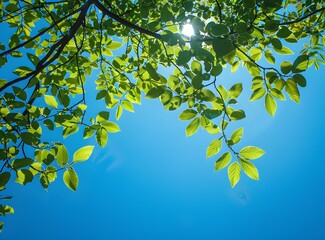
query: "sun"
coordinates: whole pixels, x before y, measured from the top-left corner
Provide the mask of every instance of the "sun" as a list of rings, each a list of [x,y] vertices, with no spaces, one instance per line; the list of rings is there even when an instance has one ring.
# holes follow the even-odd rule
[[[192,37],[190,36],[194,35],[194,30],[192,24],[191,26],[189,19],[185,25],[184,25],[181,33],[185,35],[185,36]]]

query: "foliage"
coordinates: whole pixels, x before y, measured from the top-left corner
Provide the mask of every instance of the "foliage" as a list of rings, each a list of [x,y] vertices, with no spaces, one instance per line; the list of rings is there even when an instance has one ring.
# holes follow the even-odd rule
[[[108,143],[108,135],[120,131],[117,122],[125,111],[134,112],[133,104],[141,104],[141,98],[158,99],[166,110],[175,110],[183,106],[179,118],[189,122],[185,132],[188,137],[201,129],[215,136],[207,148],[206,157],[216,156],[222,150],[215,163],[215,171],[228,167],[228,175],[232,188],[239,181],[242,171],[250,178],[258,180],[259,174],[252,160],[262,156],[265,151],[251,145],[240,149],[236,146],[243,137],[243,127],[230,133],[228,125],[246,117],[244,110],[237,106],[239,97],[244,90],[241,81],[228,88],[219,84],[222,73],[227,66],[234,73],[240,67],[245,68],[251,76],[251,101],[264,99],[266,111],[274,117],[278,100],[285,100],[287,96],[296,103],[300,102],[300,88],[306,86],[306,79],[301,73],[313,65],[317,70],[325,61],[324,51],[325,41],[324,33],[324,0],[303,1],[291,0],[210,0],[206,1],[172,0],[126,0],[122,1],[94,0],[57,1],[35,0],[5,0],[0,2],[0,16],[1,28],[10,33],[7,38],[1,36],[0,49],[0,64],[2,75],[0,82],[0,159],[2,163],[0,174],[0,191],[12,180],[23,185],[38,179],[45,189],[55,180],[59,171],[64,171],[63,180],[67,187],[75,191],[78,185],[78,176],[73,166],[90,158],[94,146],[82,147],[74,153],[72,160],[64,143],[55,140],[52,136],[62,130],[63,139],[82,131],[84,139],[94,137],[102,148]],[[86,112],[92,99],[105,104],[107,111],[102,109],[94,116],[88,116]],[[293,55],[290,46],[304,43],[301,51],[289,60],[279,61],[281,55]],[[188,37],[180,32],[188,20],[194,29],[194,35]],[[86,87],[87,80],[96,78],[96,94]],[[13,209],[6,205],[0,205],[2,215],[13,213]]]

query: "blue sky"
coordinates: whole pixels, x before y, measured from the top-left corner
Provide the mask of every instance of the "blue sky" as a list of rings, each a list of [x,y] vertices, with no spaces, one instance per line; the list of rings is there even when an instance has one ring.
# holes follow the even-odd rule
[[[244,126],[245,130],[242,146],[249,145],[257,145],[265,150],[266,154],[255,162],[260,172],[260,181],[254,181],[243,175],[238,185],[232,190],[228,181],[226,171],[214,172],[214,162],[217,158],[205,159],[205,151],[213,136],[201,131],[189,138],[184,137],[187,123],[178,120],[179,111],[169,112],[164,110],[158,100],[144,100],[141,106],[137,106],[134,113],[125,112],[119,122],[122,132],[109,135],[109,145],[103,149],[97,146],[91,159],[75,167],[80,179],[77,193],[72,192],[63,185],[62,176],[45,192],[38,183],[23,186],[10,184],[6,193],[15,197],[9,203],[15,207],[15,214],[4,217],[5,225],[1,238],[8,240],[32,239],[36,240],[73,239],[112,239],[116,240],[131,239],[316,239],[325,239],[325,225],[324,160],[325,136],[324,112],[325,94],[324,70],[317,71],[310,69],[306,76],[308,80],[307,88],[301,91],[302,99],[301,104],[296,104],[289,100],[278,103],[278,110],[274,118],[270,117],[263,108],[263,102],[248,103],[249,93],[240,97],[247,114],[247,119],[238,123],[237,127]],[[66,139],[71,143],[69,149],[70,153],[87,143],[94,144],[93,140],[83,143],[74,137]],[[240,73],[228,76],[230,85],[238,80],[249,82],[251,77]]]

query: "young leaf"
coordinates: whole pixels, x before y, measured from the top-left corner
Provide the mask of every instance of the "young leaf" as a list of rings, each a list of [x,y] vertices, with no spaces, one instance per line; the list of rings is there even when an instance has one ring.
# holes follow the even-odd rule
[[[238,128],[238,129],[234,131],[229,140],[231,141],[231,145],[233,145],[239,142],[241,139],[242,138],[244,129],[242,128]]]
[[[78,186],[78,177],[76,173],[73,169],[69,169],[65,171],[63,175],[63,179],[66,186],[70,189],[74,191],[76,191],[76,190]]]
[[[116,123],[112,122],[105,122],[107,123],[103,123],[102,126],[102,127],[106,129],[106,131],[112,133],[119,132],[120,130],[119,126]]]
[[[233,162],[228,168],[228,176],[231,186],[232,187],[233,187],[237,184],[240,179],[240,175],[241,171],[240,164],[239,166],[238,162]]]
[[[259,180],[259,175],[258,170],[255,166],[255,165],[248,161],[243,159],[240,159],[240,162],[243,169],[246,175],[251,178],[255,180]]]
[[[97,130],[96,135],[96,139],[98,143],[101,147],[103,147],[107,144],[108,136],[106,129],[100,128],[102,129]]]
[[[220,170],[227,166],[230,162],[232,157],[230,153],[231,152],[227,152],[225,153],[220,157],[219,158],[215,163],[215,171],[216,171]]]
[[[297,85],[293,80],[289,79],[286,83],[285,88],[286,92],[290,95],[289,96],[294,102],[299,103],[300,101],[300,95],[299,91],[297,87]]]
[[[116,110],[116,120],[119,120],[123,112],[123,107],[120,105],[119,105]]]
[[[268,113],[272,116],[274,116],[275,112],[276,112],[277,106],[276,102],[270,94],[267,94],[265,98],[265,107]]]
[[[131,102],[127,100],[122,100],[122,102],[121,102],[124,109],[131,112],[134,112],[134,110],[133,106]]]
[[[85,146],[81,148],[76,151],[73,156],[73,162],[80,162],[88,160],[92,153],[94,148],[94,146]]]
[[[262,156],[265,152],[261,149],[257,147],[253,146],[247,146],[240,150],[240,155],[246,159],[256,159]]]
[[[193,135],[198,129],[200,121],[200,118],[197,117],[187,126],[186,131],[186,135],[187,137]]]
[[[279,90],[275,88],[271,88],[270,90],[270,94],[274,97],[278,98],[280,100],[284,100],[286,99],[283,93]]]
[[[259,88],[255,90],[254,91],[250,98],[250,101],[254,101],[259,99],[263,97],[265,95],[266,91],[264,88]]]
[[[67,164],[68,160],[68,152],[65,146],[63,145],[58,145],[57,150],[56,158],[57,162],[60,166],[65,166],[63,165]]]
[[[222,144],[222,140],[215,140],[211,141],[211,142],[207,148],[206,153],[206,158],[210,158],[212,156],[216,154],[220,151]]]
[[[241,93],[243,89],[242,84],[240,83],[233,85],[228,92],[229,99],[230,98],[235,98],[239,97],[239,96]]]
[[[58,107],[58,103],[55,97],[51,95],[44,95],[44,99],[46,104],[49,106],[57,109]]]
[[[197,115],[197,111],[191,109],[187,109],[185,110],[180,114],[179,119],[182,120],[189,120],[193,118]]]

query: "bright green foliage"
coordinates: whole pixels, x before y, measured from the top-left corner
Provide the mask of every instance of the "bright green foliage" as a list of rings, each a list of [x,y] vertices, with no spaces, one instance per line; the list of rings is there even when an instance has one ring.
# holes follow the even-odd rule
[[[213,140],[209,145],[206,152],[206,157],[209,158],[213,156],[214,155],[218,154],[218,152],[219,152],[222,145],[222,141],[220,140]]]
[[[230,166],[229,164],[228,171],[228,176],[231,186],[233,187],[237,184],[240,179],[241,171],[240,164],[239,166],[238,162],[233,162]]]
[[[94,148],[94,146],[86,146],[84,147],[83,147],[79,149],[74,153],[73,158],[73,162],[80,162],[88,160],[92,153]]]
[[[261,149],[257,147],[251,146],[247,146],[240,150],[239,154],[243,157],[247,159],[256,159],[262,156],[263,154],[264,156],[264,151]]]
[[[76,191],[76,190],[78,186],[78,181],[79,183],[78,177],[76,173],[73,168],[69,168],[71,169],[68,169],[64,172],[63,177],[64,182],[67,187],[74,191]]]
[[[50,1],[29,0],[25,1],[5,0],[0,2],[0,19],[1,29],[7,30],[0,43],[0,160],[2,164],[0,170],[0,191],[5,189],[8,182],[13,181],[23,185],[36,180],[46,189],[63,173],[63,179],[68,188],[76,190],[78,183],[78,177],[72,166],[90,158],[94,146],[82,147],[74,153],[72,160],[65,145],[71,135],[81,132],[83,139],[94,138],[101,147],[107,146],[109,135],[121,131],[117,123],[125,111],[134,112],[134,104],[141,104],[142,98],[159,100],[166,110],[180,110],[179,120],[188,121],[185,132],[188,137],[201,130],[213,135],[205,157],[216,156],[215,171],[228,167],[228,176],[232,187],[240,180],[241,169],[250,178],[257,180],[259,176],[256,167],[249,161],[260,157],[265,153],[260,148],[247,146],[239,150],[237,143],[243,144],[243,128],[233,129],[231,124],[247,117],[242,105],[236,103],[245,102],[244,92],[249,92],[250,101],[264,101],[265,111],[274,117],[278,100],[290,99],[299,104],[301,88],[306,87],[307,83],[304,72],[313,66],[317,69],[325,62],[324,47],[325,8],[323,0],[306,1],[290,0],[216,0],[201,1],[177,0],[138,0],[106,1],[102,0]],[[240,68],[247,71],[251,76],[232,84],[231,88],[223,86],[223,72],[229,70],[235,74]],[[180,33],[188,19],[194,28],[194,35],[189,37]],[[92,89],[88,81],[96,83],[96,89]],[[58,133],[62,135],[63,141],[56,141]],[[290,49],[295,45],[295,53]],[[11,212],[4,209],[3,214]]]

